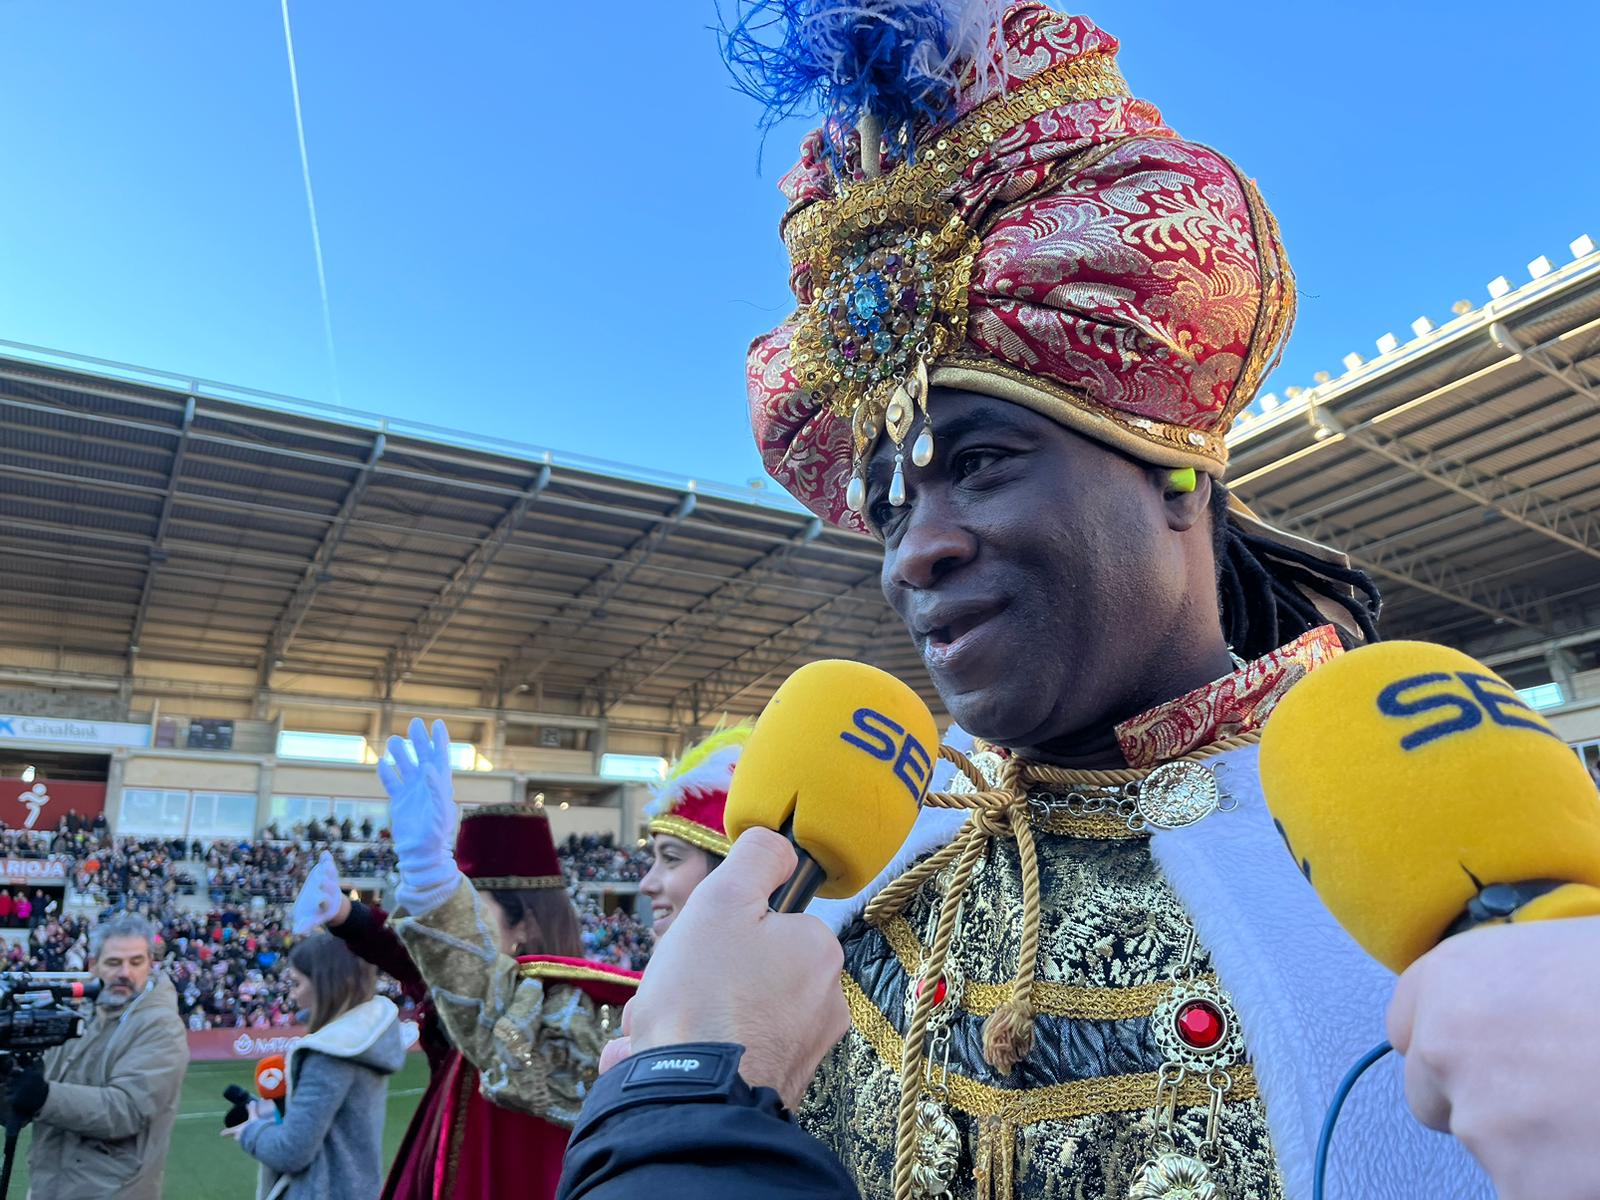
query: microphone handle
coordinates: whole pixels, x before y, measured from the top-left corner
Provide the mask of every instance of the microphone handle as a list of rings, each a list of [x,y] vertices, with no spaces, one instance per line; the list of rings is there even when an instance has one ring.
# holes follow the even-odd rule
[[[827,879],[826,873],[811,855],[795,841],[792,815],[778,832],[790,840],[795,849],[799,861],[795,870],[789,879],[769,897],[769,906],[772,911],[780,913],[792,913],[804,910]]]

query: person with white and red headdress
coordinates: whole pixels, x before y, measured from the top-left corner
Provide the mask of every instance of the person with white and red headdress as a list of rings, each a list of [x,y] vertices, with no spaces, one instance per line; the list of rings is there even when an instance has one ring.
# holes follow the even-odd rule
[[[724,811],[735,768],[754,726],[747,722],[718,730],[686,751],[669,769],[646,812],[655,862],[640,882],[640,892],[651,902],[654,935],[663,936],[693,891],[727,854],[730,844],[724,829]]]
[[[318,864],[297,905],[296,926],[324,922],[359,954],[395,977],[412,998],[424,1004],[422,1034],[431,1069],[430,1082],[389,1173],[383,1196],[404,1200],[491,1197],[513,1179],[521,1195],[553,1196],[570,1127],[597,1072],[600,1054],[637,986],[638,973],[582,959],[578,916],[568,895],[548,820],[541,810],[516,805],[467,809],[452,843],[456,814],[450,779],[448,734],[439,722],[431,735],[415,720],[408,739],[393,738],[378,771],[391,798],[391,822],[401,873],[397,919],[341,898],[331,859]]]

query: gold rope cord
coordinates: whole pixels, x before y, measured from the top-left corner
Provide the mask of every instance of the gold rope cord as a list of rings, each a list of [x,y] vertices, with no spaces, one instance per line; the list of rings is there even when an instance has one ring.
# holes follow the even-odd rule
[[[912,1200],[913,1184],[910,1170],[916,1151],[916,1105],[923,1082],[923,1055],[926,1031],[937,989],[931,982],[941,977],[954,930],[956,913],[977,860],[986,848],[987,837],[974,825],[958,838],[959,858],[940,913],[939,926],[923,977],[925,984],[919,991],[904,1043],[901,1065],[901,1092],[897,1120],[897,1140],[894,1174],[895,1200]],[[854,983],[846,974],[845,983]]]
[[[974,868],[992,836],[1011,836],[1016,840],[1023,885],[1023,922],[1018,968],[1009,999],[990,1014],[984,1028],[983,1057],[1000,1073],[1008,1073],[1032,1050],[1035,982],[1041,912],[1037,859],[1028,810],[1029,784],[1072,790],[1110,790],[1145,779],[1150,769],[1078,770],[1031,762],[1014,755],[1003,760],[998,788],[993,786],[964,754],[942,745],[938,757],[953,764],[977,790],[965,793],[932,793],[923,801],[926,806],[972,809],[972,819],[951,843],[899,876],[866,906],[865,918],[878,928],[899,914],[924,883],[955,860],[957,864],[940,911],[938,931],[922,979],[940,979],[954,932],[954,920]],[[916,1150],[915,1108],[923,1085],[925,1035],[936,987],[921,987],[903,1045],[894,1175],[896,1200],[912,1200],[911,1168]],[[1173,761],[1199,761],[1261,740],[1255,731],[1221,739]],[[952,1075],[951,1087],[967,1081]],[[986,1187],[994,1175],[986,1170]]]
[[[1150,1017],[1160,1000],[1174,988],[1171,979],[1123,987],[1076,986],[1045,980],[1034,981],[1033,1000],[1036,1014],[1080,1020],[1124,1020]],[[908,920],[897,914],[879,926],[908,978],[917,975],[928,954]],[[970,1014],[986,1017],[1012,996],[1014,983],[994,983],[962,979],[960,1007]],[[1215,980],[1209,973],[1198,977],[1207,980]]]
[[[1000,1117],[1019,1128],[1033,1124],[1149,1109],[1156,1094],[1157,1072],[1149,1072],[1084,1079],[1033,1088],[999,1088],[953,1072],[949,1075],[947,1105],[979,1122],[990,1117]],[[846,1003],[851,1013],[853,1028],[885,1064],[892,1068],[904,1061],[905,1044],[895,1028],[848,974],[843,981]],[[1177,1105],[1184,1110],[1208,1108],[1212,1096],[1204,1078],[1190,1075],[1179,1085]],[[1259,1097],[1253,1068],[1247,1064],[1229,1069],[1235,1086],[1228,1092],[1229,1100],[1246,1101]]]

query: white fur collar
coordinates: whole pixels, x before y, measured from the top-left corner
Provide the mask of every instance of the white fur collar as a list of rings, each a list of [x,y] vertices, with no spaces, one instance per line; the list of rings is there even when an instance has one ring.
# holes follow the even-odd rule
[[[320,1029],[301,1038],[290,1049],[290,1060],[304,1051],[313,1050],[335,1057],[352,1058],[363,1054],[377,1042],[398,1019],[398,1008],[386,997],[377,996],[353,1007]],[[294,1073],[291,1069],[288,1073],[291,1089]]]

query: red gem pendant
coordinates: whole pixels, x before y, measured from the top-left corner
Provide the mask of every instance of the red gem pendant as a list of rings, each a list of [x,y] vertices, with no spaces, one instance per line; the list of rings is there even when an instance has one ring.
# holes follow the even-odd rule
[[[942,975],[938,980],[934,993],[933,1006],[937,1007],[943,1003],[947,995],[947,984]],[[925,983],[925,979],[919,979],[917,985],[917,993],[920,998]]]
[[[1226,1035],[1226,1019],[1219,1007],[1207,1000],[1197,999],[1183,1005],[1179,1010],[1175,1019],[1176,1032],[1185,1044],[1199,1050],[1208,1050],[1218,1045]]]

